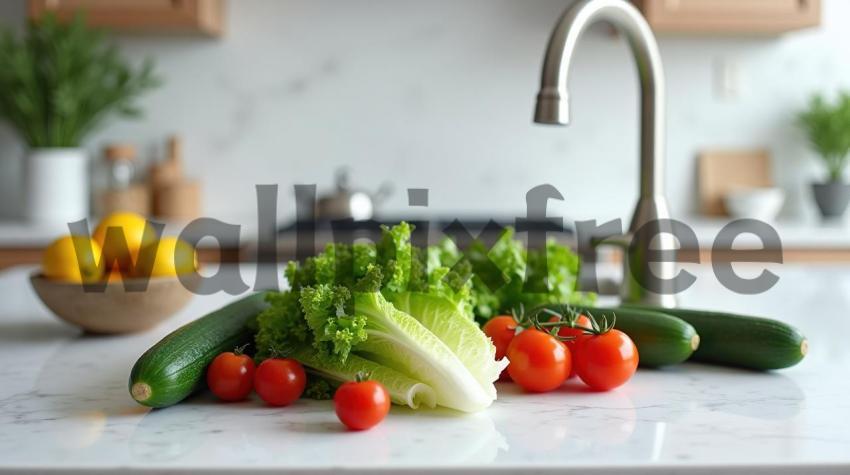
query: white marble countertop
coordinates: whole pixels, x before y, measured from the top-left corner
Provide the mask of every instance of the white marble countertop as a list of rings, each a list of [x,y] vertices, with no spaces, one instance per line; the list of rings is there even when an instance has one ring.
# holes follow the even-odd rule
[[[774,266],[781,279],[775,288],[760,296],[742,296],[723,289],[703,267],[696,285],[681,296],[687,306],[720,308],[774,316],[797,324],[809,337],[811,353],[803,363],[789,370],[768,374],[690,364],[665,370],[641,370],[628,385],[609,393],[589,393],[574,383],[546,395],[525,395],[509,384],[499,385],[499,400],[486,411],[465,417],[441,410],[413,411],[395,406],[383,424],[362,434],[343,431],[327,401],[300,401],[288,408],[267,408],[256,400],[235,404],[220,404],[204,394],[172,408],[153,411],[133,404],[125,386],[131,365],[143,350],[177,326],[234,298],[226,295],[196,297],[187,309],[153,331],[133,336],[89,337],[51,317],[28,287],[25,267],[0,273],[0,473],[183,473],[190,472],[243,473],[248,469],[278,473],[327,472],[342,467],[358,473],[373,473],[375,469],[458,472],[652,473],[850,473],[850,343],[850,266]]]

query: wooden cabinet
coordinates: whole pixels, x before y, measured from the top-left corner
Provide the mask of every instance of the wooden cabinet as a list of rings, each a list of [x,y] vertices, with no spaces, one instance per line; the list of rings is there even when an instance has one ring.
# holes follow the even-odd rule
[[[816,26],[820,23],[820,0],[635,0],[636,5],[640,8],[655,32],[730,34],[774,34]]]
[[[70,19],[79,11],[85,12],[86,20],[89,25],[120,31],[151,31],[195,33],[213,36],[222,35],[224,22],[224,0],[29,0],[29,16],[36,19],[48,12],[53,12],[62,20]]]

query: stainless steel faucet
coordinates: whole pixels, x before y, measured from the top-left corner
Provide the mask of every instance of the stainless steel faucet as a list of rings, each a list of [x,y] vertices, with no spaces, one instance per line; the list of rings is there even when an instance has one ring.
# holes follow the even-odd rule
[[[534,117],[536,123],[566,125],[570,122],[568,88],[569,70],[579,38],[589,25],[601,21],[609,22],[627,39],[636,64],[641,88],[640,137],[640,192],[637,204],[627,235],[608,243],[628,244],[624,265],[624,274],[620,294],[623,301],[672,307],[676,305],[672,282],[676,269],[672,258],[676,249],[676,242],[670,232],[669,212],[664,192],[664,127],[665,123],[664,74],[656,40],[648,24],[636,8],[624,0],[582,0],[571,6],[560,19],[550,38],[545,57]],[[651,251],[664,251],[664,262],[652,262]]]

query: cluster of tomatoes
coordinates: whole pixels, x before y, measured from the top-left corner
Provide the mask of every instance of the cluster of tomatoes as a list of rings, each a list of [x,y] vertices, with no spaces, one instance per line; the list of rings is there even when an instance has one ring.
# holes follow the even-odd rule
[[[636,346],[626,334],[614,328],[600,327],[587,316],[579,314],[569,318],[553,313],[548,322],[535,328],[523,328],[522,319],[507,315],[494,317],[485,324],[483,330],[492,340],[496,348],[496,359],[507,357],[509,364],[501,379],[509,378],[526,390],[532,392],[547,392],[558,388],[569,378],[576,375],[593,390],[606,391],[620,386],[630,379],[636,370],[639,358]]]
[[[286,406],[299,399],[304,391],[307,380],[304,368],[298,361],[287,358],[270,358],[263,361],[256,367],[252,358],[238,351],[218,354],[207,369],[207,382],[210,389],[219,399],[226,401],[240,401],[246,399],[253,389],[263,401],[272,406]],[[343,384],[336,391],[333,398],[336,413],[341,422],[347,427],[354,430],[363,430],[373,427],[383,420],[389,411],[391,402],[389,394],[383,385],[359,375],[357,380]]]
[[[502,379],[509,378],[526,390],[532,392],[547,392],[558,388],[569,378],[576,375],[593,390],[605,391],[620,386],[630,379],[637,367],[639,358],[636,346],[626,334],[606,325],[601,328],[590,318],[580,314],[568,319],[555,313],[545,325],[535,324],[536,328],[523,328],[530,324],[513,316],[498,316],[488,321],[483,330],[492,340],[496,348],[496,359],[508,358],[509,364]],[[297,361],[287,358],[268,358],[255,367],[253,359],[238,351],[218,354],[207,369],[207,382],[210,390],[223,401],[242,401],[254,390],[264,402],[273,406],[286,406],[300,398],[305,389],[307,378],[303,366]],[[344,383],[336,391],[333,398],[336,414],[344,425],[353,430],[368,429],[380,423],[389,412],[391,401],[388,392],[382,384],[359,375],[356,381]]]

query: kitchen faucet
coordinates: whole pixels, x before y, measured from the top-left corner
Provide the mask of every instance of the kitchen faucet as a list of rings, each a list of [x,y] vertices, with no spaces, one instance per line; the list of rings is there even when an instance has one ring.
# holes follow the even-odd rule
[[[626,37],[635,61],[640,83],[640,178],[639,197],[627,235],[602,242],[622,245],[628,249],[623,260],[624,271],[620,294],[623,301],[672,307],[676,305],[672,280],[675,276],[675,264],[672,260],[677,246],[671,231],[670,216],[664,192],[663,172],[664,150],[664,74],[656,40],[648,24],[636,8],[624,0],[582,0],[574,4],[563,14],[552,33],[545,56],[534,118],[536,123],[566,125],[570,122],[568,89],[569,70],[579,38],[588,26],[599,21],[608,22]],[[649,255],[662,251],[663,262],[655,262]]]

